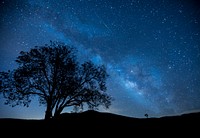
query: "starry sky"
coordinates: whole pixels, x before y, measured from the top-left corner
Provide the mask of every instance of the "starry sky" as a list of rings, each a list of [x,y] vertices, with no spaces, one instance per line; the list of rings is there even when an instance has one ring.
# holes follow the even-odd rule
[[[0,71],[4,71],[11,70],[17,67],[14,61],[21,51],[27,51],[36,46],[47,44],[51,41],[62,41],[77,48],[78,52],[78,58],[82,61],[90,59],[96,64],[103,64],[107,67],[107,71],[110,76],[107,81],[107,91],[114,99],[109,109],[99,108],[102,111],[133,117],[143,118],[145,113],[149,113],[149,117],[158,117],[176,115],[200,110],[200,30],[200,2],[197,0],[2,0],[0,6]],[[39,105],[37,99],[33,99],[29,108],[17,106],[13,108],[3,104],[5,100],[0,97],[0,117],[33,118],[44,118],[45,107]]]

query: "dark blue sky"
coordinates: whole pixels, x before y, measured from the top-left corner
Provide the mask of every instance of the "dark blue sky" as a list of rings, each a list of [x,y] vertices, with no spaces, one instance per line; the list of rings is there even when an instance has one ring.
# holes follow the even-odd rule
[[[47,43],[51,40],[56,41],[62,41],[77,48],[79,52],[79,58],[82,60],[92,59],[96,64],[105,64],[109,73],[110,77],[107,82],[108,92],[115,100],[109,110],[105,110],[108,112],[135,117],[144,117],[144,113],[148,113],[150,117],[157,117],[180,114],[187,112],[200,111],[200,5],[199,0],[5,0],[0,2],[0,71],[11,70],[17,66],[14,61],[21,50],[26,51],[37,45],[43,45]],[[33,100],[29,108],[23,107],[15,107],[13,108],[3,104],[5,99],[1,98],[0,109],[0,117],[35,118],[43,118],[45,109],[43,106],[39,106],[37,99]],[[102,109],[99,111],[106,111]]]

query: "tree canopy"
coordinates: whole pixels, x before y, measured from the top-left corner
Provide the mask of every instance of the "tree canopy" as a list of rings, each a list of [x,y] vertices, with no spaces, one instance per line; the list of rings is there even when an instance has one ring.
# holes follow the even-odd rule
[[[86,106],[91,109],[97,109],[101,105],[107,108],[111,105],[112,97],[106,93],[106,80],[108,76],[105,65],[96,65],[91,61],[87,61],[83,63],[79,63],[76,56],[76,49],[72,47],[61,42],[52,42],[43,46],[36,46],[28,51],[29,52],[21,51],[20,54],[15,61],[18,63],[18,68],[5,72],[6,71],[0,72],[0,91],[3,95],[6,100],[5,104],[13,106],[19,105],[23,105],[28,107],[31,101],[31,97],[37,96],[40,104],[45,105],[46,109],[45,115],[45,119],[58,116],[62,112],[64,108],[71,106],[76,107],[82,107],[82,108]]]

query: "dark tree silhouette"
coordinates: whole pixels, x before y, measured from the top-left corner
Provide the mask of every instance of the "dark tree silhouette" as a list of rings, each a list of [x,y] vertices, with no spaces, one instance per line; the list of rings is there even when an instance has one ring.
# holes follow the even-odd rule
[[[86,106],[90,109],[97,109],[101,105],[107,108],[111,105],[112,98],[106,92],[106,80],[108,76],[106,69],[104,65],[98,66],[89,61],[79,64],[76,58],[76,49],[65,44],[60,42],[52,42],[51,40],[50,44],[46,44],[45,46],[37,46],[33,48],[28,52],[21,51],[19,56],[17,57],[16,61],[19,65],[18,68],[12,71],[4,72],[0,72],[0,91],[6,99],[5,103],[14,106],[19,105],[23,105],[28,107],[31,101],[31,97],[38,96],[40,104],[46,105],[45,119],[58,116],[62,112],[65,107],[73,106],[80,107]]]

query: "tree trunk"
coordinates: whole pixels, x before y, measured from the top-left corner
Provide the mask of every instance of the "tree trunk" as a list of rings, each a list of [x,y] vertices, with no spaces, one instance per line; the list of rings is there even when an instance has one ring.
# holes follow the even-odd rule
[[[59,117],[59,116],[63,110],[63,108],[59,108],[59,109],[55,111],[54,115],[55,119],[57,117]]]
[[[51,106],[50,107],[47,103],[47,108],[45,114],[45,120],[47,120],[51,118],[52,117],[52,113]]]

